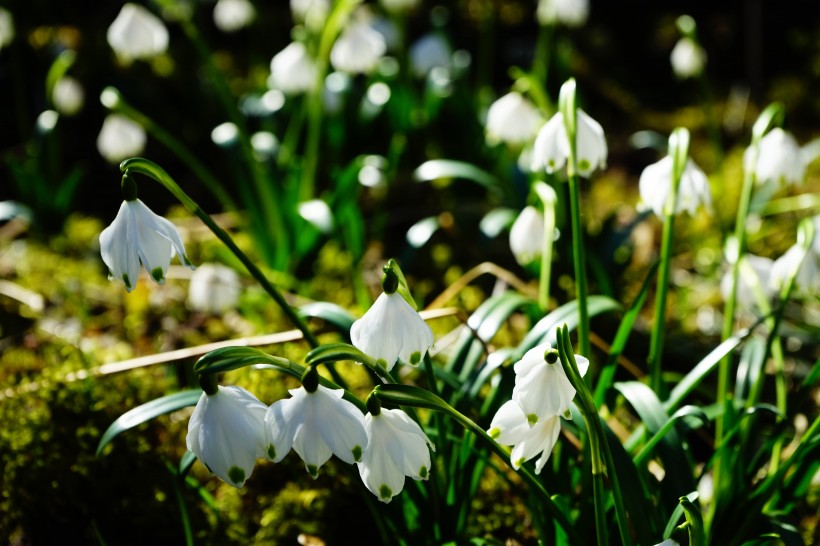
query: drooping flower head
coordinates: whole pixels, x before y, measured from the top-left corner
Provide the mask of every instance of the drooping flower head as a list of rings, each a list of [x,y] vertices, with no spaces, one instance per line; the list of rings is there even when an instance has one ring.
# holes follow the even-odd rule
[[[273,57],[270,65],[271,69],[271,75],[268,83],[270,87],[287,94],[305,93],[311,91],[318,83],[318,71],[314,60],[310,55],[305,45],[300,42],[293,42]]]
[[[216,26],[222,31],[228,33],[235,32],[247,26],[252,23],[256,16],[256,12],[252,3],[248,0],[218,0],[214,8],[213,16]]]
[[[77,80],[70,76],[62,76],[55,84],[52,90],[51,100],[55,108],[61,115],[72,116],[79,112],[83,106],[84,102],[84,90],[82,84]]]
[[[659,161],[646,167],[640,176],[639,187],[641,199],[641,207],[650,208],[659,218],[669,213],[668,209],[673,182],[673,157],[669,155]],[[711,196],[707,177],[703,172],[691,159],[688,158],[680,180],[678,190],[677,203],[674,214],[684,211],[693,215],[702,204],[708,211],[711,207]]]
[[[386,52],[386,43],[383,36],[371,27],[369,23],[363,18],[358,18],[351,21],[337,39],[332,48],[330,56],[330,60],[334,69],[351,74],[361,73],[368,74],[374,70],[378,62]]]
[[[236,271],[228,267],[218,264],[202,264],[194,271],[189,286],[187,303],[190,308],[197,311],[214,314],[223,313],[236,307],[239,298],[241,286]]]
[[[11,43],[15,34],[14,24],[12,14],[6,9],[0,6],[0,50]]]
[[[163,53],[167,50],[169,38],[168,32],[163,22],[156,16],[141,5],[127,2],[122,8],[117,17],[108,29],[107,34],[107,41],[116,54],[118,58],[125,62],[141,59],[149,59]]]
[[[539,420],[532,426],[517,401],[511,400],[501,406],[492,420],[488,434],[502,445],[514,446],[510,456],[512,467],[518,470],[522,464],[540,454],[539,458],[536,462],[535,473],[539,474],[548,460],[560,434],[560,417],[556,415]]]
[[[267,439],[264,420],[268,407],[257,399],[253,394],[240,387],[232,386],[226,387],[218,386],[217,392],[210,394],[203,392],[189,421],[186,445],[209,470],[227,483],[235,487],[241,487],[251,475],[257,458],[265,458],[267,451]]]
[[[364,353],[372,357],[389,372],[398,360],[414,365],[418,364],[432,345],[434,340],[432,330],[421,317],[398,292],[398,279],[395,272],[386,266],[383,281],[384,291],[366,313],[352,325],[350,333],[352,344]]]
[[[418,78],[423,78],[429,75],[433,69],[438,68],[451,69],[452,48],[446,38],[439,33],[428,33],[417,40],[410,46],[409,55],[411,72]]]
[[[519,264],[524,265],[530,263],[540,257],[544,248],[545,227],[543,214],[532,206],[527,206],[521,212],[514,222],[510,231],[509,242],[511,251]]]
[[[772,183],[781,186],[798,184],[804,180],[806,168],[806,159],[798,143],[792,134],[776,126],[760,139],[757,161],[755,168],[756,184],[760,185]],[[747,149],[744,158],[748,169],[751,156],[751,150]]]
[[[565,165],[570,153],[570,145],[562,113],[558,112],[541,128],[536,138],[533,150],[533,172],[543,168],[548,173],[553,173],[562,169]],[[604,133],[601,125],[582,110],[578,108],[577,113],[576,141],[577,165],[579,174],[588,178],[596,168],[605,168],[608,150]]]
[[[538,110],[532,102],[518,92],[513,91],[496,100],[490,107],[487,114],[486,127],[487,140],[490,142],[499,141],[514,145],[518,145],[528,143],[535,137],[543,123],[542,118]]]
[[[99,152],[109,163],[116,164],[125,159],[139,155],[144,150],[147,138],[145,130],[138,124],[122,114],[113,113],[106,117],[97,139],[97,147]]]
[[[696,41],[689,37],[682,37],[675,45],[670,55],[670,63],[676,76],[680,79],[690,78],[699,76],[702,72],[706,63],[706,53],[703,49]]]
[[[582,26],[586,23],[589,13],[589,0],[539,0],[536,13],[537,21],[542,25],[550,25],[561,24],[571,27],[577,27]]]

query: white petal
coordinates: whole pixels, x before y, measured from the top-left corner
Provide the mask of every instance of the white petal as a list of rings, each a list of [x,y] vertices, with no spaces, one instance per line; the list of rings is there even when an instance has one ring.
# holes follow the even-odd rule
[[[381,415],[374,417],[368,414],[365,421],[369,439],[369,444],[362,460],[358,465],[361,478],[370,491],[383,502],[388,502],[404,488],[405,474],[399,466],[396,458],[397,438],[386,419]]]
[[[312,402],[316,429],[330,449],[337,457],[349,464],[353,464],[367,446],[367,434],[364,427],[364,417],[359,409],[351,403],[342,398],[343,389],[331,390],[319,384],[317,391],[308,395]]]
[[[503,445],[514,445],[522,441],[531,431],[527,418],[523,411],[517,402],[510,400],[501,406],[493,418],[488,433],[499,443]]]
[[[128,292],[135,289],[139,272],[139,253],[136,241],[136,228],[132,212],[128,205],[128,202],[124,201],[121,206],[115,219],[100,235],[101,256],[113,277],[122,279]]]
[[[567,378],[560,362],[549,364],[544,361],[542,356],[542,363],[536,366],[526,375],[516,374],[516,380],[512,397],[521,407],[528,419],[535,417],[539,420],[565,413],[570,408],[570,403],[575,394],[575,390]]]
[[[510,248],[518,263],[524,265],[529,263],[541,256],[544,244],[544,216],[535,207],[527,206],[522,211],[512,225],[509,238]]]
[[[603,129],[599,123],[588,115],[582,110],[578,108],[576,121],[577,125],[576,133],[577,145],[577,162],[579,174],[585,177],[589,177],[596,168],[603,168],[606,166],[607,154],[607,145]]]
[[[533,147],[533,172],[541,169],[545,169],[547,173],[553,173],[563,168],[566,162],[568,141],[561,113],[559,112],[552,117],[539,131]]]
[[[267,440],[270,448],[267,457],[277,463],[282,460],[292,448],[295,434],[304,422],[305,413],[304,408],[306,391],[302,389],[294,389],[290,391],[293,398],[280,400],[271,405],[265,416],[265,421],[267,429]]]

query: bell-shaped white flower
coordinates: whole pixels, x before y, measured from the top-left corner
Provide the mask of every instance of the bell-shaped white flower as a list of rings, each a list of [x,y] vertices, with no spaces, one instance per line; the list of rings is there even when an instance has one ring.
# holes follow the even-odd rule
[[[52,90],[51,100],[55,108],[61,115],[72,116],[80,111],[84,103],[84,90],[82,84],[77,80],[70,76],[62,76],[55,84]]]
[[[569,27],[576,27],[583,26],[587,21],[589,14],[589,0],[539,0],[536,13],[536,17],[540,25],[549,25],[562,24]]]
[[[175,226],[168,220],[155,214],[139,199],[123,201],[115,220],[100,235],[101,255],[113,278],[121,279],[129,292],[135,289],[141,263],[156,283],[163,284],[172,257],[177,253],[182,264],[192,269],[194,268],[187,256],[180,236]]]
[[[4,47],[8,46],[12,41],[15,35],[15,29],[13,19],[11,12],[0,6],[0,51]]]
[[[220,314],[235,308],[238,302],[241,287],[238,275],[233,269],[219,264],[202,264],[193,273],[189,284],[187,301],[189,308],[201,312],[213,314]]]
[[[790,184],[798,184],[804,180],[806,169],[806,160],[801,148],[792,134],[778,127],[769,131],[760,141],[757,161],[755,168],[756,182],[760,185],[772,183],[782,186]],[[744,159],[748,169],[751,155],[751,150],[747,148]]]
[[[213,15],[215,24],[219,30],[228,33],[235,32],[249,25],[255,19],[256,13],[254,6],[249,0],[218,0],[214,8]]]
[[[107,34],[107,41],[122,62],[129,62],[139,59],[150,59],[163,53],[167,50],[169,38],[167,29],[160,19],[141,5],[127,2],[122,8],[117,17],[108,29]]]
[[[639,183],[639,190],[641,198],[641,207],[651,209],[659,218],[669,213],[668,208],[672,186],[673,166],[673,156],[667,156],[659,161],[646,167],[641,175]],[[711,199],[708,179],[703,172],[691,159],[687,159],[686,165],[682,174],[678,189],[677,203],[674,215],[684,211],[693,215],[702,204],[707,210],[711,210]]]
[[[287,94],[296,94],[309,92],[317,85],[318,71],[314,60],[303,43],[299,42],[293,42],[273,57],[270,65],[271,69],[271,75],[268,83],[270,87]]]
[[[736,301],[739,307],[746,309],[752,309],[756,307],[757,298],[756,291],[760,291],[767,302],[774,292],[770,280],[774,261],[768,258],[749,254],[740,257],[742,261],[736,292]],[[720,287],[723,298],[727,301],[731,288],[732,274],[729,268],[722,278]]]
[[[689,37],[683,37],[675,45],[670,55],[670,62],[674,73],[679,79],[683,79],[700,76],[706,64],[706,53],[703,49],[696,41]]]
[[[513,91],[496,100],[490,107],[487,114],[486,127],[487,140],[492,143],[499,141],[514,145],[518,145],[530,142],[537,134],[543,123],[543,119],[535,105],[528,99],[519,93]]]
[[[431,465],[429,448],[436,449],[417,423],[410,419],[405,412],[399,409],[383,409],[377,415],[367,414],[364,419],[368,438],[368,445],[358,466],[361,478],[368,489],[381,501],[387,503],[404,488],[405,476],[418,480],[428,478]]]
[[[323,233],[328,234],[332,232],[334,223],[333,214],[330,208],[324,200],[320,199],[314,199],[303,202],[298,205],[298,211],[300,216]]]
[[[97,139],[97,147],[99,152],[108,162],[116,164],[127,158],[139,155],[143,152],[147,138],[146,132],[140,125],[123,115],[114,113],[106,117]]]
[[[771,288],[776,291],[780,290],[795,268],[798,268],[794,283],[794,292],[799,295],[817,295],[820,291],[820,256],[813,247],[806,252],[796,243],[784,253],[780,258],[776,259],[772,266],[769,280]],[[819,237],[815,234],[815,241]]]
[[[576,391],[565,374],[557,352],[546,343],[532,348],[514,366],[515,376],[515,385],[513,389],[512,400],[519,405],[531,426],[546,418],[567,414]],[[587,372],[589,360],[579,355],[574,356],[582,377]]]
[[[543,168],[550,174],[563,168],[569,156],[569,141],[562,113],[558,111],[540,130],[536,138],[533,150],[533,172]],[[582,110],[578,108],[576,123],[576,152],[577,156],[576,161],[579,174],[588,178],[596,168],[604,168],[606,164],[608,148],[602,126]]]
[[[543,214],[534,207],[528,205],[521,212],[514,222],[510,231],[509,242],[511,251],[519,264],[524,265],[528,264],[540,257],[544,247],[545,227]]]
[[[393,293],[382,293],[366,313],[352,325],[350,333],[352,344],[364,353],[372,357],[388,371],[392,370],[397,360],[414,365],[418,364],[435,341],[432,331],[421,317],[400,294],[394,291]]]
[[[375,68],[378,62],[386,52],[386,44],[383,36],[375,30],[364,20],[353,20],[344,30],[333,45],[330,56],[331,65],[337,70],[353,74],[360,73],[370,74]]]
[[[560,433],[561,426],[560,421],[561,417],[556,415],[539,420],[532,426],[523,410],[513,399],[501,406],[492,420],[488,434],[502,445],[514,446],[510,458],[513,468],[518,470],[523,463],[540,454],[536,462],[535,473],[539,474],[547,462]]]
[[[429,33],[416,40],[411,46],[409,52],[409,57],[411,73],[419,78],[424,78],[435,68],[439,67],[449,69],[451,65],[452,49],[449,43],[443,35],[439,33]]]
[[[356,406],[342,398],[344,393],[343,389],[333,390],[319,384],[314,392],[308,392],[305,387],[290,390],[291,398],[278,401],[271,405],[265,416],[268,436],[268,457],[275,462],[281,461],[292,448],[303,460],[310,475],[315,478],[320,467],[334,454],[349,465],[360,460],[367,445],[368,438],[364,423],[364,417]]]
[[[209,470],[227,483],[235,487],[242,487],[244,483],[251,475],[257,458],[265,458],[268,446],[265,423],[265,417],[268,407],[244,388],[233,386],[225,387],[219,386],[216,393],[209,395],[203,392],[189,421],[186,445]]]

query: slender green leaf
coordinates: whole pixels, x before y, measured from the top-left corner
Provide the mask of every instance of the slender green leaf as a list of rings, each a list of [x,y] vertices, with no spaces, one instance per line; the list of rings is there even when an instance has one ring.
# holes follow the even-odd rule
[[[428,161],[419,166],[413,173],[413,178],[421,182],[439,179],[448,179],[457,178],[471,181],[491,190],[498,191],[499,183],[496,177],[489,173],[469,163],[461,161],[442,159]]]
[[[706,546],[706,537],[702,515],[698,507],[686,496],[682,496],[678,502],[683,508],[688,523],[689,543],[690,546]]]
[[[287,369],[292,367],[292,363],[282,357],[276,357],[256,348],[241,346],[233,346],[216,349],[206,354],[195,363],[193,369],[197,374],[216,374],[258,364],[268,364],[280,368]]]
[[[753,337],[747,341],[742,350],[737,372],[737,381],[735,389],[735,398],[739,400],[746,400],[750,393],[755,392],[755,386],[762,378],[763,366],[767,351],[766,340],[758,337]],[[755,400],[749,400],[750,404]]]
[[[320,319],[332,325],[349,338],[350,329],[355,321],[355,317],[346,310],[338,305],[328,302],[314,302],[299,307],[298,312],[300,316]]]
[[[190,451],[186,451],[180,461],[177,472],[181,476],[186,476],[192,467],[194,463],[197,459],[196,455]]]
[[[662,536],[666,539],[670,538],[676,527],[678,527],[680,521],[684,516],[684,507],[680,502],[673,511],[667,522],[665,529]],[[694,491],[685,496],[690,502],[695,502],[699,498],[698,492]]]
[[[709,418],[705,412],[699,407],[689,405],[681,408],[664,423],[662,427],[646,442],[639,453],[635,457],[636,464],[642,465],[645,460],[651,453],[653,448],[673,429],[676,420],[681,419],[685,421],[687,417],[694,417],[702,425],[708,425]]]
[[[374,359],[353,346],[345,343],[333,343],[320,346],[310,351],[305,358],[306,363],[310,365],[316,365],[345,360],[350,360],[367,364],[373,368],[378,365]]]

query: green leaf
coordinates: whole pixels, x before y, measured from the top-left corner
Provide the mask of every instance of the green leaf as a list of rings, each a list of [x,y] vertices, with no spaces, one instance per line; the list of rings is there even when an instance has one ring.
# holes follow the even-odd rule
[[[684,517],[684,506],[679,502],[669,518],[662,536],[666,539],[670,538],[673,532],[678,525],[678,523],[682,517]],[[698,499],[698,493],[694,491],[684,497],[693,502]]]
[[[682,496],[679,500],[680,505],[682,506],[688,523],[689,542],[689,546],[706,546],[706,538],[703,520],[700,510],[688,497]]]
[[[474,182],[493,191],[498,191],[499,183],[496,177],[472,164],[461,161],[442,159],[428,161],[419,166],[413,173],[413,178],[419,182],[430,181],[438,179],[458,178]]]
[[[161,415],[173,412],[183,408],[196,405],[203,392],[199,389],[192,389],[179,392],[156,399],[128,411],[112,423],[104,433],[99,443],[96,453],[98,457],[104,448],[116,437],[121,433]]]
[[[350,344],[342,343],[333,343],[320,346],[310,351],[305,358],[306,363],[314,366],[327,363],[345,360],[350,360],[367,364],[368,366],[375,367],[379,364],[371,357]]]
[[[298,308],[298,314],[302,317],[318,318],[332,325],[349,337],[349,333],[353,323],[356,321],[355,317],[346,310],[338,305],[327,302],[314,302],[302,306]]]
[[[182,457],[179,464],[178,469],[178,474],[181,476],[186,476],[190,470],[197,459],[196,455],[192,452],[188,450]]]
[[[763,367],[767,350],[765,339],[757,337],[752,337],[745,345],[742,350],[737,372],[737,380],[735,390],[735,398],[742,401],[746,400],[749,395],[755,391],[755,386],[762,377]],[[755,400],[749,400],[751,404]]]
[[[700,425],[708,425],[710,419],[705,412],[699,407],[689,405],[681,408],[666,421],[663,425],[644,445],[641,450],[635,457],[636,464],[641,465],[651,453],[653,448],[673,429],[676,420],[683,419],[685,422],[687,417],[695,417]]]
[[[283,358],[273,356],[261,350],[252,347],[236,346],[218,348],[206,354],[195,363],[193,369],[197,374],[216,374],[258,364],[266,364],[286,370],[292,369],[296,365]]]

